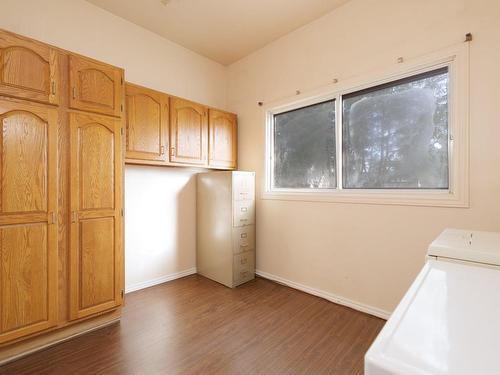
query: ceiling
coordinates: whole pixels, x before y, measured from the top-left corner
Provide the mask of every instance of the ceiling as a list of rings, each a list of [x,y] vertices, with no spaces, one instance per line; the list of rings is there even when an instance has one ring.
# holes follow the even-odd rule
[[[140,0],[86,0],[91,3],[211,59],[226,65],[231,64],[276,39],[318,18],[349,0]]]

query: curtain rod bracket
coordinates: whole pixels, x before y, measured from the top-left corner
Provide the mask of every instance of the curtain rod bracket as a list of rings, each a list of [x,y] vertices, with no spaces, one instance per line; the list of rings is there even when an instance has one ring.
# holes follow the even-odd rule
[[[472,41],[473,37],[472,38],[472,33],[467,33],[465,36],[465,42],[469,42]]]

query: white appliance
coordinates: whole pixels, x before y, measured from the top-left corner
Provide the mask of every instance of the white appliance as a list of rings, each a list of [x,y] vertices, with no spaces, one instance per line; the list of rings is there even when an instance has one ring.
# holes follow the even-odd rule
[[[500,233],[447,229],[429,246],[426,263],[414,282],[368,351],[365,356],[365,375],[402,374],[406,375],[441,374],[465,375],[500,374]]]

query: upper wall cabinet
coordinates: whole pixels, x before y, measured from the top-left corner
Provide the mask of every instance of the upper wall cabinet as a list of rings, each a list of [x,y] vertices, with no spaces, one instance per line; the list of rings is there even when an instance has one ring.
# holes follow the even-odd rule
[[[58,63],[59,53],[54,49],[46,45],[21,38],[8,33],[0,33],[0,94],[25,99],[46,103],[55,104],[59,104],[59,74]]]
[[[135,159],[151,161],[168,161],[168,113],[168,96],[164,94],[145,88],[127,83],[126,86],[126,117],[127,121],[126,130],[126,157],[130,159]]]
[[[70,55],[69,62],[70,107],[76,109],[119,117],[122,110],[123,70],[109,65],[75,55]]]
[[[170,161],[176,163],[200,165],[207,165],[208,137],[208,112],[205,106],[182,99],[178,98],[171,98],[170,113],[170,145],[171,149],[170,156]]]
[[[237,120],[236,115],[214,109],[209,109],[209,166],[221,168],[236,168],[237,150]]]

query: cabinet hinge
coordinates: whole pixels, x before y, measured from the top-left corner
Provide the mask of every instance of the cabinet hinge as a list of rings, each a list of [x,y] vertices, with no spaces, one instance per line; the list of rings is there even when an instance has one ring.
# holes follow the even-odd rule
[[[124,128],[121,128],[120,131],[120,132],[123,137],[124,133]]]
[[[125,210],[121,209],[121,214],[122,218],[124,215],[124,211]]]
[[[121,112],[123,112],[123,104],[120,105]]]
[[[121,298],[124,298],[124,290],[121,290]]]
[[[123,77],[122,76],[120,79],[122,86],[124,82]]]

